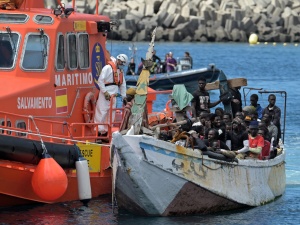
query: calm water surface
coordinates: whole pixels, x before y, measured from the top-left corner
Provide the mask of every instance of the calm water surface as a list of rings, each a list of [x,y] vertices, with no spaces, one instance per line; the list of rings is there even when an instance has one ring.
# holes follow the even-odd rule
[[[80,202],[70,202],[61,204],[18,207],[0,210],[0,225],[13,224],[128,224],[243,224],[300,224],[300,128],[300,97],[299,93],[300,77],[300,46],[289,45],[285,46],[281,44],[274,45],[270,44],[266,45],[262,44],[251,46],[247,44],[223,43],[216,44],[174,43],[156,43],[157,55],[164,59],[165,53],[172,51],[175,57],[182,57],[185,51],[189,51],[194,59],[194,67],[204,67],[213,62],[216,66],[224,71],[228,78],[244,77],[248,79],[248,87],[262,87],[268,90],[282,90],[288,92],[286,128],[285,145],[287,151],[286,162],[286,169],[287,185],[285,194],[275,201],[264,206],[242,210],[202,216],[174,217],[163,218],[159,217],[139,217],[123,212],[113,213],[110,196],[101,197],[91,201],[88,208],[82,206]],[[121,52],[130,55],[129,47],[133,43],[112,43],[108,42],[108,48],[114,57]],[[159,95],[154,107],[156,112],[163,109],[167,100],[168,95]],[[149,43],[136,43],[137,51],[136,58],[144,57]],[[261,95],[258,101],[264,108],[267,104],[267,95]],[[210,94],[213,102],[219,97],[217,91]],[[277,96],[278,105],[283,104],[282,96]]]

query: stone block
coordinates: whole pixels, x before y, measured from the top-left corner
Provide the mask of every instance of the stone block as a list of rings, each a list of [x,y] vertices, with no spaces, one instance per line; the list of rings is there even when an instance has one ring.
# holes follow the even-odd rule
[[[194,39],[190,36],[186,36],[185,38],[180,41],[182,42],[190,42]]]
[[[281,6],[281,2],[280,4],[279,0],[272,0],[271,3],[273,5],[278,8],[282,7]]]
[[[129,29],[121,29],[123,30],[119,30],[120,35],[122,40],[126,40],[127,41],[132,40],[132,39],[134,35],[133,31]]]
[[[200,42],[204,42],[202,43],[208,42],[208,38],[206,36],[202,36],[200,39]]]
[[[182,16],[179,14],[175,14],[173,21],[171,25],[171,27],[172,27],[176,28],[178,25],[183,23],[186,22],[186,19]]]
[[[252,7],[256,5],[256,2],[253,0],[245,0],[244,3],[245,6],[251,6]]]
[[[156,39],[158,40],[163,39],[164,31],[163,27],[159,26],[158,26],[156,30]]]
[[[273,24],[277,24],[280,20],[281,18],[277,16],[270,16],[270,19],[269,17],[268,21]]]
[[[231,19],[227,19],[229,20],[226,20],[225,29],[226,31],[230,32],[234,29],[238,28],[238,26],[237,21]]]
[[[225,27],[226,21],[228,19],[230,19],[231,15],[230,13],[222,12],[218,12],[217,15],[217,20],[221,22],[221,26]]]
[[[160,11],[159,11],[157,15],[158,17],[158,24],[161,25],[162,25],[165,20],[168,16],[169,15],[166,10],[162,10]]]
[[[264,27],[264,29],[260,32],[264,35],[267,35],[272,33],[273,32],[272,28],[268,27]]]
[[[137,11],[144,16],[146,15],[146,6],[150,6],[151,8],[151,6],[147,4],[147,5],[143,3],[141,3],[140,2],[139,7]],[[154,12],[150,12],[150,15],[154,14],[152,13]],[[152,8],[153,10],[153,6],[152,4]],[[149,13],[148,11],[147,13]]]
[[[174,19],[175,15],[173,14],[168,14],[167,18],[164,20],[162,24],[164,28],[165,27],[167,28],[171,27],[171,25]]]
[[[268,15],[270,15],[274,12],[275,8],[275,6],[271,4],[269,4],[266,9]]]
[[[254,14],[252,18],[250,19],[252,20],[254,24],[258,24],[262,18],[261,14]]]
[[[201,14],[205,21],[206,20],[207,21],[213,19],[211,17],[211,13],[210,15],[209,11],[203,10],[205,11],[201,11]]]
[[[252,25],[254,25],[253,21],[249,18],[248,17],[244,17],[242,21],[243,28],[244,30],[248,30]]]
[[[170,14],[174,14],[178,12],[177,8],[177,4],[175,3],[171,3],[167,9],[167,12]]]
[[[126,6],[132,10],[138,10],[138,9],[140,5],[137,1],[129,0],[131,1],[127,1],[126,4]]]
[[[207,27],[206,30],[207,36],[207,40],[210,41],[215,41],[215,33],[213,29],[209,27]]]
[[[163,0],[156,0],[153,2],[154,8],[154,12],[157,13],[158,13],[162,4]]]
[[[140,31],[139,33],[137,33],[136,37],[138,42],[139,41],[146,41],[146,34],[145,30]]]
[[[232,41],[236,42],[240,42],[241,40],[241,34],[239,29],[235,28],[236,29],[233,29],[231,33]]]
[[[143,15],[148,16],[154,16],[154,5],[152,4],[147,4],[145,8],[145,14]]]
[[[281,33],[280,32],[279,37],[280,42],[290,42],[291,40],[291,36],[287,34],[283,34]]]
[[[189,17],[190,15],[190,9],[188,5],[186,5],[182,7],[181,11],[181,15],[184,17]]]
[[[245,16],[245,11],[240,9],[232,9],[231,12],[231,17],[234,19],[232,20],[241,21]]]
[[[241,40],[239,41],[244,42],[248,42],[248,38],[246,32],[242,30],[240,30],[241,38]]]

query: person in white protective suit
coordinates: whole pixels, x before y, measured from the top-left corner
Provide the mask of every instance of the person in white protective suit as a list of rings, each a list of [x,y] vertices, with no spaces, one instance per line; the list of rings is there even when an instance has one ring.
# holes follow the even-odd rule
[[[124,67],[125,69],[128,62],[128,56],[124,54],[119,54],[116,59],[113,57],[111,57],[111,61],[108,62],[108,65],[105,65],[102,70],[98,80],[98,83],[100,90],[96,106],[96,109],[94,121],[96,123],[110,123],[109,113],[110,105],[111,100],[114,108],[116,107],[116,97],[112,98],[111,99],[111,95],[117,95],[120,88],[120,93],[123,100],[126,96],[126,82],[123,76],[124,72]],[[108,130],[108,126],[104,125],[98,125],[98,135],[106,135]],[[112,121],[114,121],[115,114],[113,111]]]

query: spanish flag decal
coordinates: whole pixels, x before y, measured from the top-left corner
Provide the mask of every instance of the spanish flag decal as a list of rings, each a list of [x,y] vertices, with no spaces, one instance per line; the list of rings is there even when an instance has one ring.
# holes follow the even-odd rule
[[[66,113],[68,112],[68,104],[67,93],[67,89],[60,89],[55,91],[56,101],[56,112],[57,114]]]

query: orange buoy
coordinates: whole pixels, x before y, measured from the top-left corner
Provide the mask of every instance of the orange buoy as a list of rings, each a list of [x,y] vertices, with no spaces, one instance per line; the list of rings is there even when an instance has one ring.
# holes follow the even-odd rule
[[[45,153],[36,168],[32,177],[31,183],[34,191],[38,196],[44,200],[51,201],[55,200],[62,196],[65,192],[68,184],[68,180],[65,172],[62,168],[50,155]]]

